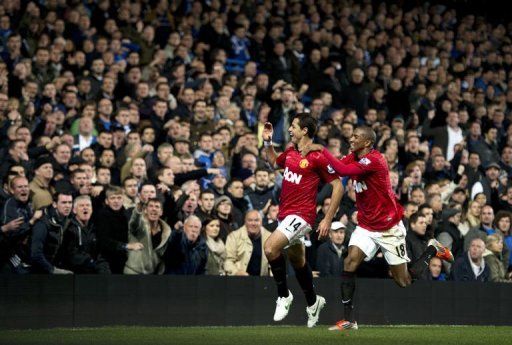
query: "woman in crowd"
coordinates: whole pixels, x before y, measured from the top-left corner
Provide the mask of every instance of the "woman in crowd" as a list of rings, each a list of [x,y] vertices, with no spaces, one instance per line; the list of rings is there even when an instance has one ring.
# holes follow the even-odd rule
[[[206,274],[211,275],[225,275],[223,267],[226,256],[225,244],[220,237],[220,223],[219,219],[213,218],[207,218],[203,223],[202,232],[206,239],[206,243],[208,248],[208,257],[206,267]]]

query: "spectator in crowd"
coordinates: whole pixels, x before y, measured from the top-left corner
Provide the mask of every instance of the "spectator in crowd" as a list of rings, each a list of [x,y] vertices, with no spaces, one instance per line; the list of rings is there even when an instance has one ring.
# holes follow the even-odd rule
[[[254,188],[249,191],[247,195],[253,208],[261,211],[265,214],[271,202],[275,202],[274,197],[274,186],[271,185],[270,178],[270,173],[267,169],[258,168],[255,172],[255,181]]]
[[[507,273],[506,267],[503,261],[502,253],[504,244],[501,234],[497,233],[489,235],[486,239],[486,250],[483,255],[485,262],[486,266],[488,267],[490,272],[489,281],[494,282],[512,282],[512,272]],[[505,260],[507,264],[508,267],[508,260]]]
[[[44,214],[34,225],[31,243],[31,250],[32,268],[34,272],[52,274],[72,274],[72,271],[63,268],[64,259],[63,254],[63,241],[64,233],[69,225],[71,212],[73,205],[73,196],[65,192],[57,192],[54,197],[54,201],[52,205],[45,209]]]
[[[39,210],[51,205],[52,201],[52,194],[50,188],[50,183],[53,178],[53,167],[50,159],[51,158],[44,156],[38,158],[35,162],[34,167],[34,177],[29,185],[34,209]]]
[[[78,197],[74,200],[73,213],[74,217],[72,217],[68,226],[64,232],[62,247],[63,249],[63,267],[75,273],[95,273],[106,274],[110,273],[110,268],[108,264],[99,254],[99,249],[97,243],[96,233],[93,222],[91,220],[93,212],[91,197],[83,195]]]
[[[347,249],[345,245],[345,226],[341,221],[332,222],[328,240],[319,246],[316,261],[316,268],[321,277],[339,277],[343,271],[343,261],[347,253]]]
[[[438,239],[441,243],[449,248],[452,252],[455,257],[459,256],[463,250],[463,243],[464,239],[458,229],[459,222],[460,224],[461,213],[460,209],[456,208],[452,208],[450,209],[444,209],[442,217],[443,221]]]
[[[252,206],[249,200],[244,194],[244,188],[242,180],[232,179],[228,184],[226,195],[230,198],[233,206],[231,211],[233,214],[233,220],[240,225],[243,221],[244,216],[246,212],[252,209]]]
[[[470,229],[474,228],[478,228],[480,225],[481,204],[473,200],[468,203],[466,214],[461,217],[461,222],[458,227],[461,232],[463,236],[467,236]]]
[[[429,266],[429,276],[430,280],[442,281],[446,281],[446,275],[442,272],[443,264],[442,266],[442,261],[440,258],[434,257],[430,259]]]
[[[406,240],[407,254],[412,263],[418,260],[427,247],[429,239],[426,233],[427,227],[426,218],[421,214],[417,212],[411,215],[409,219],[409,228],[406,236]]]
[[[207,2],[199,6],[169,6],[161,2],[135,2],[126,8],[112,1],[67,3],[66,10],[88,25],[62,20],[62,4],[38,2],[8,8],[2,24],[0,43],[0,168],[0,211],[11,196],[9,183],[16,174],[27,177],[30,189],[28,202],[36,211],[52,207],[53,194],[73,188],[73,196],[91,195],[94,211],[91,221],[98,232],[98,246],[116,274],[123,272],[126,256],[139,245],[124,247],[128,242],[127,220],[121,220],[125,209],[133,209],[138,201],[158,195],[165,203],[162,219],[175,229],[193,212],[203,219],[200,193],[210,188],[214,192],[213,211],[206,209],[207,217],[219,217],[222,241],[243,223],[246,213],[253,208],[263,213],[265,227],[270,231],[277,224],[274,217],[280,190],[279,172],[269,171],[268,181],[262,169],[264,158],[258,138],[267,120],[273,124],[276,148],[289,141],[288,128],[295,114],[308,109],[320,128],[315,138],[339,158],[348,152],[353,131],[356,125],[367,124],[377,132],[377,148],[385,154],[393,181],[393,189],[404,205],[416,203],[420,213],[427,212],[427,236],[447,233],[442,211],[462,205],[465,215],[457,228],[464,240],[466,251],[475,235],[481,238],[495,230],[490,212],[511,211],[512,190],[508,180],[512,171],[512,139],[510,83],[510,39],[506,21],[494,22],[484,15],[475,17],[473,3],[415,4],[399,7],[396,3],[318,2],[282,1],[251,6],[225,5]],[[3,264],[16,253],[23,268],[31,262],[18,247],[29,249],[26,240],[32,233],[29,214],[22,225],[17,216],[6,224],[1,217],[0,256]],[[111,208],[103,203],[110,185],[124,188],[124,210],[117,209],[113,233],[100,215]],[[347,238],[357,219],[353,217],[354,190],[347,186],[338,218],[347,217]],[[176,189],[189,181],[197,187],[198,208]],[[308,262],[316,263],[317,241],[312,235],[313,246],[308,249]],[[27,20],[45,30],[25,32]],[[466,205],[469,199],[482,207],[478,225],[476,204]]]
[[[255,276],[268,276],[270,273],[269,265],[263,250],[263,245],[271,233],[262,226],[262,219],[260,213],[254,209],[246,213],[244,225],[239,229],[229,234],[226,241],[226,259],[224,264],[224,268],[227,275],[246,276],[252,275]]]
[[[111,272],[115,274],[122,274],[124,269],[127,258],[127,252],[141,250],[144,246],[139,242],[128,243],[128,215],[126,210],[123,205],[124,190],[119,187],[109,187],[106,191],[105,207],[99,210],[94,219],[97,234],[100,253],[106,260],[109,264]]]
[[[510,212],[512,212],[512,185],[509,185],[506,189],[505,193],[502,194],[504,195],[500,195],[498,188],[492,188],[491,195],[491,204],[494,210],[498,211],[502,210]]]
[[[228,235],[233,231],[239,228],[239,224],[235,221],[234,221],[232,213],[233,205],[231,199],[227,196],[221,196],[215,201],[214,208],[215,216],[219,219],[220,223],[220,235],[224,242],[226,240]]]
[[[206,244],[208,248],[208,257],[206,265],[206,275],[225,275],[224,267],[224,263],[226,258],[226,249],[225,244],[219,236],[220,232],[220,223],[218,219],[212,218],[206,218],[203,222],[203,227],[202,229],[203,235],[206,239]]]
[[[143,205],[141,201],[133,211],[128,226],[128,243],[139,247],[139,250],[130,250],[125,264],[124,271],[125,274],[163,274],[165,270],[165,265],[163,257],[168,245],[168,241],[171,235],[171,229],[161,218],[163,214],[163,209],[161,201],[155,198],[150,198]]]
[[[479,238],[474,238],[470,243],[469,250],[464,252],[461,256],[458,257],[453,265],[451,272],[451,278],[455,281],[470,281],[487,282],[490,277],[490,269],[486,264],[483,255],[485,251],[485,242]]]
[[[504,259],[506,268],[512,268],[512,235],[511,231],[512,227],[512,213],[505,211],[499,211],[496,216],[495,221],[495,225],[496,233],[502,234],[504,244],[503,251]]]
[[[436,112],[430,111],[425,122],[423,124],[423,128],[422,135],[426,138],[433,138],[433,145],[440,147],[445,158],[449,163],[454,157],[455,153],[455,145],[461,143],[464,139],[464,133],[458,124],[460,123],[459,114],[455,111],[450,111],[446,118],[446,126],[432,128],[431,122],[436,115]]]
[[[186,275],[201,275],[205,273],[208,256],[208,249],[205,238],[201,234],[201,221],[196,215],[190,215],[185,220],[183,224],[183,229],[173,231],[172,235],[169,240],[167,249],[164,256],[167,274]]]
[[[199,217],[199,218],[203,223],[207,219],[213,217],[213,211],[215,203],[215,196],[212,190],[205,190],[201,192],[198,203],[198,206],[195,211],[195,215]]]
[[[493,231],[493,226],[495,217],[494,215],[494,211],[492,207],[488,205],[484,205],[481,209],[480,220],[480,225],[471,229],[464,237],[464,249],[465,251],[469,249],[469,245],[471,241],[475,238],[480,238],[485,242],[487,235]]]
[[[0,238],[0,259],[1,271],[4,273],[29,273],[30,255],[30,248],[27,247],[26,242],[30,239],[32,227],[42,216],[42,211],[39,210],[34,213],[29,197],[29,187],[27,178],[18,175],[13,177],[9,183],[9,188],[12,195],[5,203],[2,210]]]

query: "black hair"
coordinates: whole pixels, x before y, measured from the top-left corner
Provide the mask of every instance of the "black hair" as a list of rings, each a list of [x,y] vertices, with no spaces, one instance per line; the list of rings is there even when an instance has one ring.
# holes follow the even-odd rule
[[[302,129],[305,128],[307,129],[307,136],[312,139],[315,135],[317,130],[317,120],[312,117],[309,113],[298,113],[294,118],[298,119],[300,128]]]

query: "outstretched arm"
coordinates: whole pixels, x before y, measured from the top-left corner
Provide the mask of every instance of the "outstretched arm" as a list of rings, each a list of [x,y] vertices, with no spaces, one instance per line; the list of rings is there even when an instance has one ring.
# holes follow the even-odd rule
[[[331,166],[336,172],[339,176],[344,176],[363,175],[366,171],[357,164],[346,164],[342,163],[339,159],[335,158],[325,147],[322,152],[328,161]]]

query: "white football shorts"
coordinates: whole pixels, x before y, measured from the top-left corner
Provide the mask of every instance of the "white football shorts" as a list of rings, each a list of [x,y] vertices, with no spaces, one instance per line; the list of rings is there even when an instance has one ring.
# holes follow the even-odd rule
[[[309,233],[312,229],[311,225],[299,216],[295,215],[288,215],[278,224],[277,230],[284,234],[287,238],[289,242],[287,248],[298,243],[304,243],[304,238],[305,234]]]
[[[390,229],[383,232],[379,232],[369,231],[359,226],[358,225],[352,234],[349,242],[349,246],[356,246],[364,252],[366,256],[365,261],[370,261],[375,255],[380,247],[388,264],[391,265],[397,265],[411,261],[407,256],[406,243],[405,239],[407,230],[401,220],[399,223]]]

